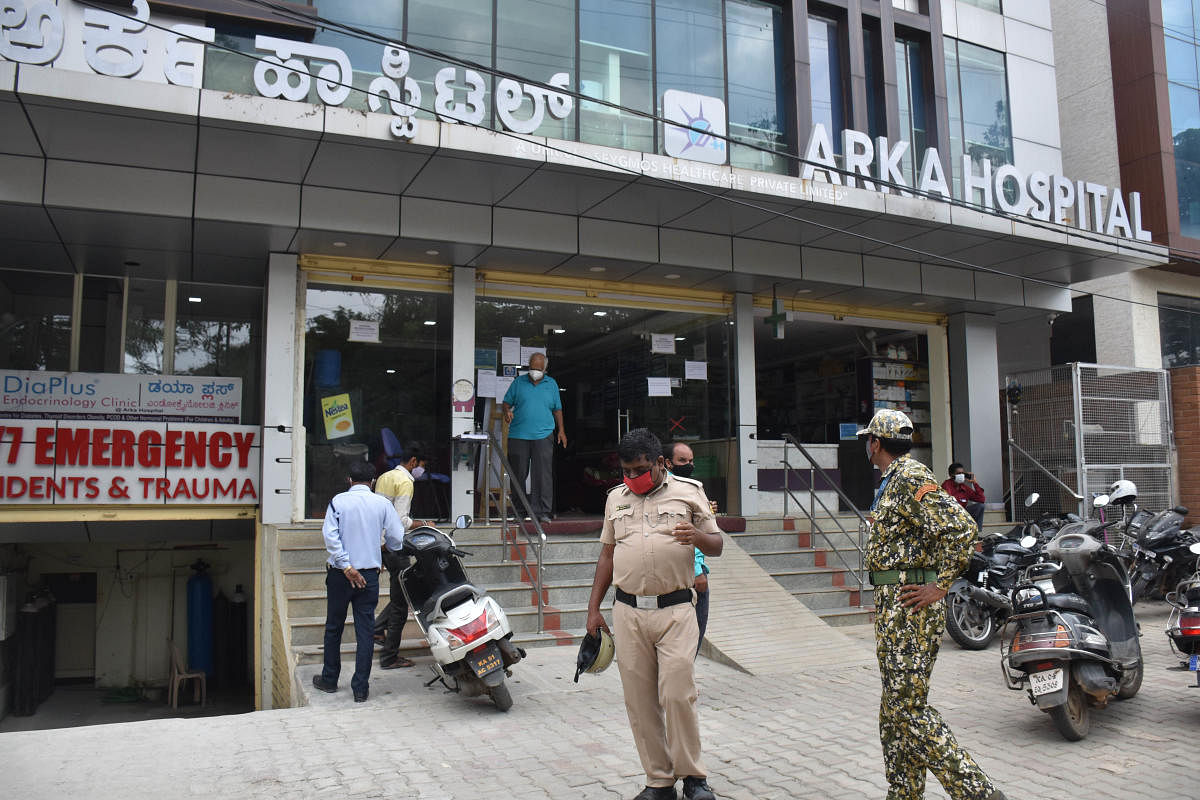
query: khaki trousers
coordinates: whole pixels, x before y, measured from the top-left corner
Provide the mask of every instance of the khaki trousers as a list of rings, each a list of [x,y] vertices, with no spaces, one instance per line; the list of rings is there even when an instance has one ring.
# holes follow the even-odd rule
[[[639,610],[617,600],[613,608],[615,647],[628,718],[646,777],[646,785],[652,787],[673,787],[677,779],[690,776],[707,777],[700,759],[701,752],[694,678],[694,662],[698,632],[695,610],[691,603],[681,603],[667,608]]]

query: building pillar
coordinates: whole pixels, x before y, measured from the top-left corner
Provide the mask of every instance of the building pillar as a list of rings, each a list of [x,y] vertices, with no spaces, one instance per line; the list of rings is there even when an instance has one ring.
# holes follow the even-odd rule
[[[757,515],[759,510],[758,500],[757,429],[756,369],[754,339],[753,295],[749,293],[737,293],[734,300],[735,330],[735,370],[738,471],[736,476],[730,474],[730,479],[738,479],[739,513],[747,517]]]
[[[975,313],[961,313],[950,316],[948,329],[951,414],[953,434],[953,460],[963,462],[987,493],[989,503],[1001,503],[1004,483],[1003,478],[997,343],[996,335],[997,325],[994,317]],[[945,466],[938,465],[941,477],[945,475]]]
[[[455,267],[453,275],[451,374],[451,384],[437,390],[443,392],[444,402],[451,404],[451,437],[473,431],[475,427],[474,410],[455,410],[451,393],[453,382],[464,379],[475,385],[474,357],[475,339],[475,270],[470,267]],[[474,509],[475,474],[472,461],[461,456],[470,455],[466,448],[454,448],[455,458],[451,468],[451,486],[450,509],[451,519],[463,514],[470,515]]]
[[[266,524],[285,524],[303,518],[304,475],[303,458],[294,458],[294,443],[303,443],[304,437],[301,430],[302,410],[297,401],[297,382],[302,379],[303,367],[297,363],[297,306],[299,294],[297,260],[295,254],[271,253],[269,259],[264,299],[265,309],[261,460],[261,523]],[[257,391],[257,387],[246,386],[245,391]]]

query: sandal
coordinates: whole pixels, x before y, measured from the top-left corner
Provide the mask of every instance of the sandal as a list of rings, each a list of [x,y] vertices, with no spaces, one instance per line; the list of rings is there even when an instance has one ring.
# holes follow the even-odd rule
[[[396,658],[380,662],[380,668],[386,670],[400,668],[406,668],[415,666],[415,662],[403,656],[397,656]]]

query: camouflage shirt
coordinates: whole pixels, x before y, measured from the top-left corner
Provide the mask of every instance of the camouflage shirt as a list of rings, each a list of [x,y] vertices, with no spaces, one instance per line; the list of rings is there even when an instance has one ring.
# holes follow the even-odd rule
[[[866,557],[866,568],[872,571],[920,567],[935,569],[938,573],[937,585],[946,591],[967,565],[976,537],[976,526],[970,515],[939,486],[931,470],[923,464],[906,455],[894,460],[882,477],[888,482],[875,508]]]

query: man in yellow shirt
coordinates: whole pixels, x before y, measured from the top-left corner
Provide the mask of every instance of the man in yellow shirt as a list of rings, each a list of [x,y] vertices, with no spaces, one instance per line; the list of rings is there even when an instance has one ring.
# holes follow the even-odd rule
[[[400,586],[400,575],[409,564],[409,557],[384,550],[384,563],[389,573],[389,601],[376,620],[375,627],[376,640],[383,634],[383,645],[380,655],[380,668],[385,670],[413,666],[414,662],[398,653],[402,639],[403,629],[409,614],[409,609]],[[375,484],[375,492],[390,499],[406,530],[413,524],[410,514],[414,491],[414,480],[411,470],[419,464],[423,457],[418,445],[410,444],[405,449],[402,463],[379,477]]]

